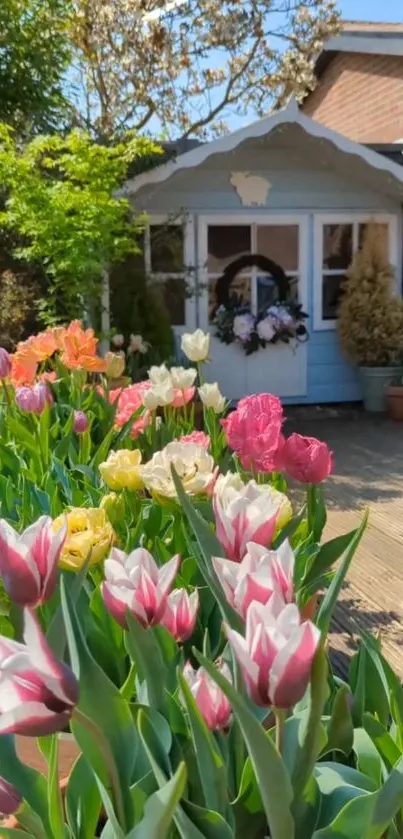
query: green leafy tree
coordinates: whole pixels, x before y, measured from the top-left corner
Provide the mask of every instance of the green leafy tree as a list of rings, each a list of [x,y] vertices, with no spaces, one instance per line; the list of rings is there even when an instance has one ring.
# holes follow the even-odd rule
[[[24,136],[34,133],[49,132],[61,127],[71,109],[63,92],[66,80],[66,73],[71,57],[71,44],[67,36],[71,8],[70,0],[1,0],[0,7],[0,119],[13,126]]]
[[[98,301],[101,278],[104,271],[138,248],[134,233],[145,224],[142,217],[133,218],[127,198],[115,196],[125,180],[128,166],[134,160],[157,150],[149,140],[131,138],[111,148],[95,144],[87,135],[74,131],[64,138],[55,136],[37,138],[20,150],[11,130],[3,125],[0,129],[0,181],[7,190],[5,210],[0,217],[0,223],[20,236],[24,243],[15,253],[21,259],[42,266],[49,280],[48,291],[39,304],[44,320],[50,322],[80,316],[92,300]]]

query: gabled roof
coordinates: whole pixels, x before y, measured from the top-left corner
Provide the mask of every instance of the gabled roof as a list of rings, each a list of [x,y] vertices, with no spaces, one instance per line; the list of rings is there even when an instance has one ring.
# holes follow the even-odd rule
[[[180,155],[174,160],[170,161],[127,181],[120,194],[129,195],[135,193],[142,187],[163,182],[179,171],[196,167],[204,163],[211,155],[224,154],[231,151],[247,140],[265,136],[281,125],[294,124],[300,126],[307,134],[330,142],[342,152],[356,156],[364,161],[370,166],[394,177],[398,182],[403,184],[403,167],[368,147],[360,144],[334,131],[306,116],[299,108],[295,100],[291,100],[287,107],[248,125],[234,132],[199,146],[190,151]]]
[[[398,56],[403,56],[403,23],[387,23],[364,21],[354,21],[344,20],[341,24],[341,29],[339,34],[331,37],[324,43],[323,48],[317,59],[315,66],[315,72],[318,79],[335,55],[340,52]]]

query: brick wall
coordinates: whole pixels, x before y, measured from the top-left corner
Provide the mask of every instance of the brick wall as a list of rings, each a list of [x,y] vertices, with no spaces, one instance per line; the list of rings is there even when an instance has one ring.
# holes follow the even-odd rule
[[[403,139],[403,57],[340,52],[335,55],[319,79],[316,89],[307,98],[301,107],[304,113],[330,128],[343,134],[354,140],[366,143],[377,142],[391,143]]]

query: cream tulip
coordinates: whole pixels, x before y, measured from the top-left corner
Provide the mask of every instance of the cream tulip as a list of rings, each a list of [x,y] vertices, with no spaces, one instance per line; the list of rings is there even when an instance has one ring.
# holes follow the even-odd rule
[[[222,395],[217,382],[210,384],[206,383],[201,386],[198,390],[200,398],[205,407],[213,409],[216,414],[222,413],[225,407],[226,401],[224,396]]]
[[[178,367],[173,367],[170,369],[170,373],[172,381],[174,387],[181,390],[185,390],[193,385],[197,376],[197,370],[194,368],[185,368],[180,366]]]
[[[201,329],[197,329],[194,333],[183,333],[181,341],[181,349],[189,360],[195,363],[206,361],[208,357],[210,348],[210,337],[209,333],[204,333]]]
[[[166,381],[171,381],[171,376],[169,371],[165,364],[158,366],[153,366],[148,370],[148,374],[149,378],[154,385],[158,385]]]
[[[164,498],[176,498],[176,489],[174,484],[171,470],[173,466],[182,482],[185,491],[191,495],[209,494],[216,478],[217,469],[211,456],[202,446],[191,443],[183,443],[179,441],[173,441],[160,451],[156,452],[149,462],[141,468],[141,476],[146,487],[152,494]]]

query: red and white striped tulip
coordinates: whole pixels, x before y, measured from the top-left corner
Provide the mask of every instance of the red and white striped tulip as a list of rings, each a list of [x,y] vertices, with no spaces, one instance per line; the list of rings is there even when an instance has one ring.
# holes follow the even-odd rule
[[[266,605],[256,602],[251,603],[247,614],[245,638],[235,631],[226,626],[227,637],[241,668],[248,693],[254,702],[261,706],[288,709],[300,701],[306,690],[310,677],[313,662],[320,640],[320,631],[311,621],[301,623],[298,607],[294,604],[286,604],[282,598],[275,594],[270,599]]]
[[[196,670],[192,667],[191,663],[187,662],[184,668],[183,673],[200,712],[208,728],[212,730],[218,730],[227,728],[230,723],[232,711],[230,703],[222,691],[207,673],[203,667]],[[220,662],[218,669],[221,674],[230,682],[232,682],[231,672],[225,662]]]
[[[275,593],[283,597],[285,602],[292,602],[294,595],[293,578],[295,559],[289,543],[286,539],[276,551],[269,551],[260,545],[253,543],[248,543],[247,552],[240,563],[218,557],[213,558],[213,563],[215,570],[228,601],[239,614],[245,620],[250,604],[255,601],[266,604]]]
[[[78,683],[72,671],[63,663],[56,659],[48,644],[35,616],[29,609],[24,609],[24,643],[0,636],[0,735],[8,733],[38,737],[60,731],[65,728],[78,701]]]
[[[224,549],[227,557],[236,562],[240,562],[245,554],[247,542],[255,542],[268,548],[271,544],[277,528],[283,526],[290,520],[292,513],[291,504],[286,496],[274,489],[269,485],[258,485],[253,479],[245,485],[238,474],[229,473],[218,478],[214,487],[213,504],[216,522],[216,535]]]
[[[19,535],[5,520],[0,520],[0,575],[3,581],[5,589],[13,602],[19,605],[34,608],[46,602],[52,595],[56,585],[59,559],[67,533],[67,524],[63,525],[56,533],[53,529],[53,520],[47,516],[42,516]]]
[[[126,628],[126,613],[130,612],[145,628],[160,622],[166,608],[167,600],[179,568],[181,556],[177,555],[159,568],[149,552],[143,548],[134,549],[129,555],[115,547],[111,553],[111,557],[104,562],[105,580],[102,584],[102,594],[105,605],[115,619],[122,627]]]
[[[167,629],[177,642],[182,643],[188,639],[193,633],[195,627],[199,602],[199,595],[197,590],[193,591],[189,596],[185,588],[180,589],[175,589],[167,598],[165,610],[160,622]]]

